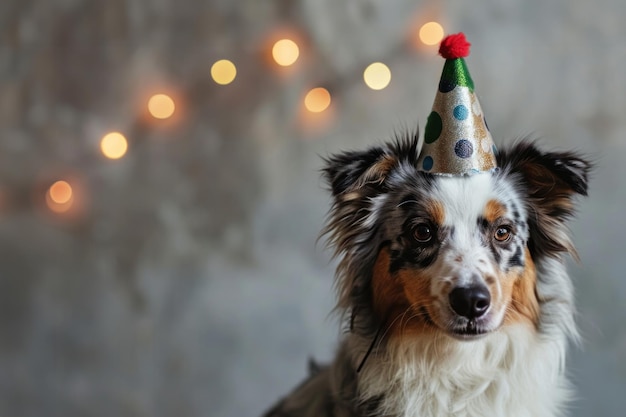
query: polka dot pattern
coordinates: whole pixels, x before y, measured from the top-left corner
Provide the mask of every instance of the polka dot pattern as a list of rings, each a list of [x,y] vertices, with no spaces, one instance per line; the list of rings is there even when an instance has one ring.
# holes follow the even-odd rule
[[[482,151],[486,153],[489,152],[490,152],[492,144],[491,141],[484,138],[480,141]]]
[[[469,114],[467,107],[461,104],[455,107],[453,111],[453,114],[456,119],[462,121],[462,120],[466,120]]]
[[[475,100],[472,105],[472,111],[475,116],[481,116],[482,114],[482,113],[478,100]]]
[[[433,158],[431,156],[427,156],[423,159],[422,166],[425,171],[429,171],[433,168],[434,162]]]
[[[453,175],[466,175],[493,170],[497,165],[492,137],[486,125],[482,110],[474,91],[474,86],[463,58],[446,60],[433,106],[425,127],[424,143],[417,162],[418,169],[432,174]]]
[[[425,142],[429,144],[437,140],[440,136],[442,131],[443,125],[441,116],[435,111],[432,111],[427,120],[425,131]]]
[[[443,93],[446,93],[451,91],[455,88],[457,84],[454,80],[446,80],[442,78],[440,81],[439,86],[439,91]]]
[[[471,157],[473,153],[473,146],[472,144],[469,140],[465,139],[461,139],[456,142],[454,149],[456,155],[460,158],[466,159],[467,158]]]

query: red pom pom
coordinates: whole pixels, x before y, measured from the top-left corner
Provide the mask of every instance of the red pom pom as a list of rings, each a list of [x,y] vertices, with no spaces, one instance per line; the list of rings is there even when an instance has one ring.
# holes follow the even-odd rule
[[[469,55],[469,50],[471,45],[466,39],[464,33],[461,33],[450,35],[443,39],[440,45],[439,53],[443,58],[448,59],[453,59],[465,57]]]

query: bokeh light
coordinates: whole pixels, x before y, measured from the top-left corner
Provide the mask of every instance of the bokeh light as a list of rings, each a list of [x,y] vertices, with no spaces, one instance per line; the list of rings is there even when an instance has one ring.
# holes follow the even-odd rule
[[[293,40],[289,39],[281,39],[275,43],[272,49],[272,55],[276,63],[282,66],[289,66],[295,63],[299,56],[299,47]]]
[[[105,157],[112,159],[118,159],[126,154],[128,148],[128,144],[126,139],[122,133],[116,132],[110,132],[103,136],[100,143],[101,150]]]
[[[432,21],[422,25],[419,31],[419,37],[422,43],[429,45],[435,45],[441,42],[444,36],[444,31],[442,26],[436,22]]]
[[[306,95],[304,101],[305,106],[307,110],[311,112],[316,113],[322,112],[328,108],[331,102],[331,98],[330,94],[327,89],[321,87],[317,87],[310,90]]]
[[[46,194],[46,202],[49,209],[55,212],[60,213],[67,211],[72,206],[73,196],[73,191],[71,186],[67,181],[59,180],[50,186]]]
[[[166,119],[170,117],[174,114],[175,108],[175,104],[173,99],[169,96],[165,94],[155,94],[149,99],[148,104],[148,109],[150,113],[154,118],[161,119]]]
[[[384,64],[380,62],[376,62],[369,65],[365,70],[363,75],[366,85],[370,88],[374,90],[379,90],[383,89],[389,85],[391,78],[391,73],[388,67]]]
[[[51,185],[48,192],[52,201],[58,204],[62,204],[66,203],[71,200],[72,196],[72,189],[69,183],[65,181],[61,180]]]
[[[235,79],[237,71],[235,66],[230,60],[223,59],[214,63],[211,68],[211,76],[215,82],[221,85],[226,85],[231,83]]]

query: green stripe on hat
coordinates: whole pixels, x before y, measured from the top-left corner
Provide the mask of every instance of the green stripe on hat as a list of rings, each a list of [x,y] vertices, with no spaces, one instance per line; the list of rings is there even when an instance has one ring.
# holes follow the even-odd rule
[[[466,64],[464,58],[458,58],[454,59],[447,59],[444,65],[439,86],[439,92],[446,93],[453,90],[457,85],[469,88],[471,92],[474,92],[474,84],[469,72]]]

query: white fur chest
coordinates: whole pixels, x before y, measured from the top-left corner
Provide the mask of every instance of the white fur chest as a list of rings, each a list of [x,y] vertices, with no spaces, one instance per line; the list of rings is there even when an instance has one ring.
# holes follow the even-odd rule
[[[541,340],[533,329],[521,325],[511,326],[478,340],[466,342],[456,340],[444,335],[416,340],[406,340],[387,347],[385,354],[369,358],[359,378],[359,395],[362,400],[384,396],[378,411],[380,415],[406,417],[549,417],[559,416],[563,403],[568,397],[567,384],[562,374],[565,351],[565,337],[549,341]]]

